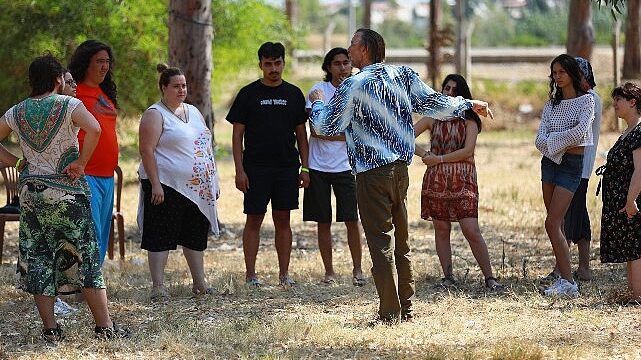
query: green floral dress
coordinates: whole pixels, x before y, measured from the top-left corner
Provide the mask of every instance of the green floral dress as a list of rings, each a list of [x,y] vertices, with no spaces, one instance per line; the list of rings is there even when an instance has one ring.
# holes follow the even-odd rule
[[[78,129],[71,121],[71,113],[81,102],[75,98],[59,95],[53,95],[38,99],[28,98],[7,111],[5,117],[10,128],[18,134],[21,149],[29,166],[21,172],[19,182],[20,210],[19,241],[19,256],[17,266],[17,287],[36,295],[54,296],[61,293],[77,292],[79,287],[92,288],[105,288],[104,278],[101,273],[94,225],[91,216],[88,185],[84,177],[72,182],[61,171],[79,156],[77,135]]]

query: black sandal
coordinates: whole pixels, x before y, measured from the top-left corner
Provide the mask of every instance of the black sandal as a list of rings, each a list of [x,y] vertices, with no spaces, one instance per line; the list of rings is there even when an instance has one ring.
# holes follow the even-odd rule
[[[489,277],[485,278],[485,288],[492,292],[501,292],[505,291],[505,287],[501,284],[498,281],[495,277]],[[490,283],[493,282],[493,284]]]
[[[122,328],[114,322],[112,320],[112,327],[105,327],[95,326],[94,330],[96,339],[107,340],[122,338],[128,338],[131,334],[130,329]]]
[[[56,328],[43,328],[41,332],[41,336],[44,341],[50,344],[55,344],[60,341],[64,339],[63,331],[59,324],[56,324]]]

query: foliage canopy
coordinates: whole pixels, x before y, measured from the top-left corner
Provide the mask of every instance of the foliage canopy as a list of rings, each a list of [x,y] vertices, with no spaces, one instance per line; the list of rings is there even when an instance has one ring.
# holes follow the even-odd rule
[[[24,98],[28,93],[27,69],[34,57],[50,52],[57,57],[66,65],[77,45],[88,39],[99,39],[112,47],[115,59],[113,71],[118,88],[118,99],[123,113],[138,114],[158,98],[156,64],[167,61],[168,31],[167,27],[168,1],[82,0],[0,0],[0,29],[0,68],[2,72],[0,83],[0,113]],[[215,25],[214,54],[214,84],[224,84],[236,79],[236,72],[251,65],[255,69],[256,51],[261,42],[269,40],[282,41],[291,48],[296,41],[296,33],[291,32],[287,21],[281,10],[257,0],[212,0]],[[221,95],[223,89],[214,85],[211,90],[215,98]]]

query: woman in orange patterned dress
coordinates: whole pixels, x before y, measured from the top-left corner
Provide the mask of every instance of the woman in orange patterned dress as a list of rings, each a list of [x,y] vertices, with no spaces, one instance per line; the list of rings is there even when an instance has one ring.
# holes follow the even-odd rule
[[[503,287],[493,275],[487,247],[478,225],[478,189],[474,155],[477,136],[481,129],[481,120],[473,111],[466,111],[465,118],[457,118],[450,121],[439,121],[425,116],[414,125],[415,137],[429,129],[431,134],[431,147],[429,151],[419,146],[415,146],[415,155],[419,156],[427,167],[423,181],[421,197],[421,218],[434,221],[436,251],[445,276],[437,286],[448,287],[457,285],[453,277],[450,235],[452,221],[458,221],[484,276],[486,288],[491,291],[502,291]],[[465,98],[472,98],[469,88],[464,78],[457,74],[450,74],[443,80],[442,93],[449,96],[461,96]]]

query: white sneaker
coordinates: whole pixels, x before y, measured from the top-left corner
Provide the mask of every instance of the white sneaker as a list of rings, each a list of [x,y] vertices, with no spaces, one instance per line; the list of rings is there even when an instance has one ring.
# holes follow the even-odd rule
[[[575,281],[571,282],[563,278],[559,278],[549,287],[544,291],[544,295],[548,296],[569,297],[577,297],[579,294],[578,290],[578,286]]]
[[[77,309],[71,306],[62,300],[60,298],[56,297],[54,305],[54,313],[59,316],[63,316],[71,314],[77,311]]]

